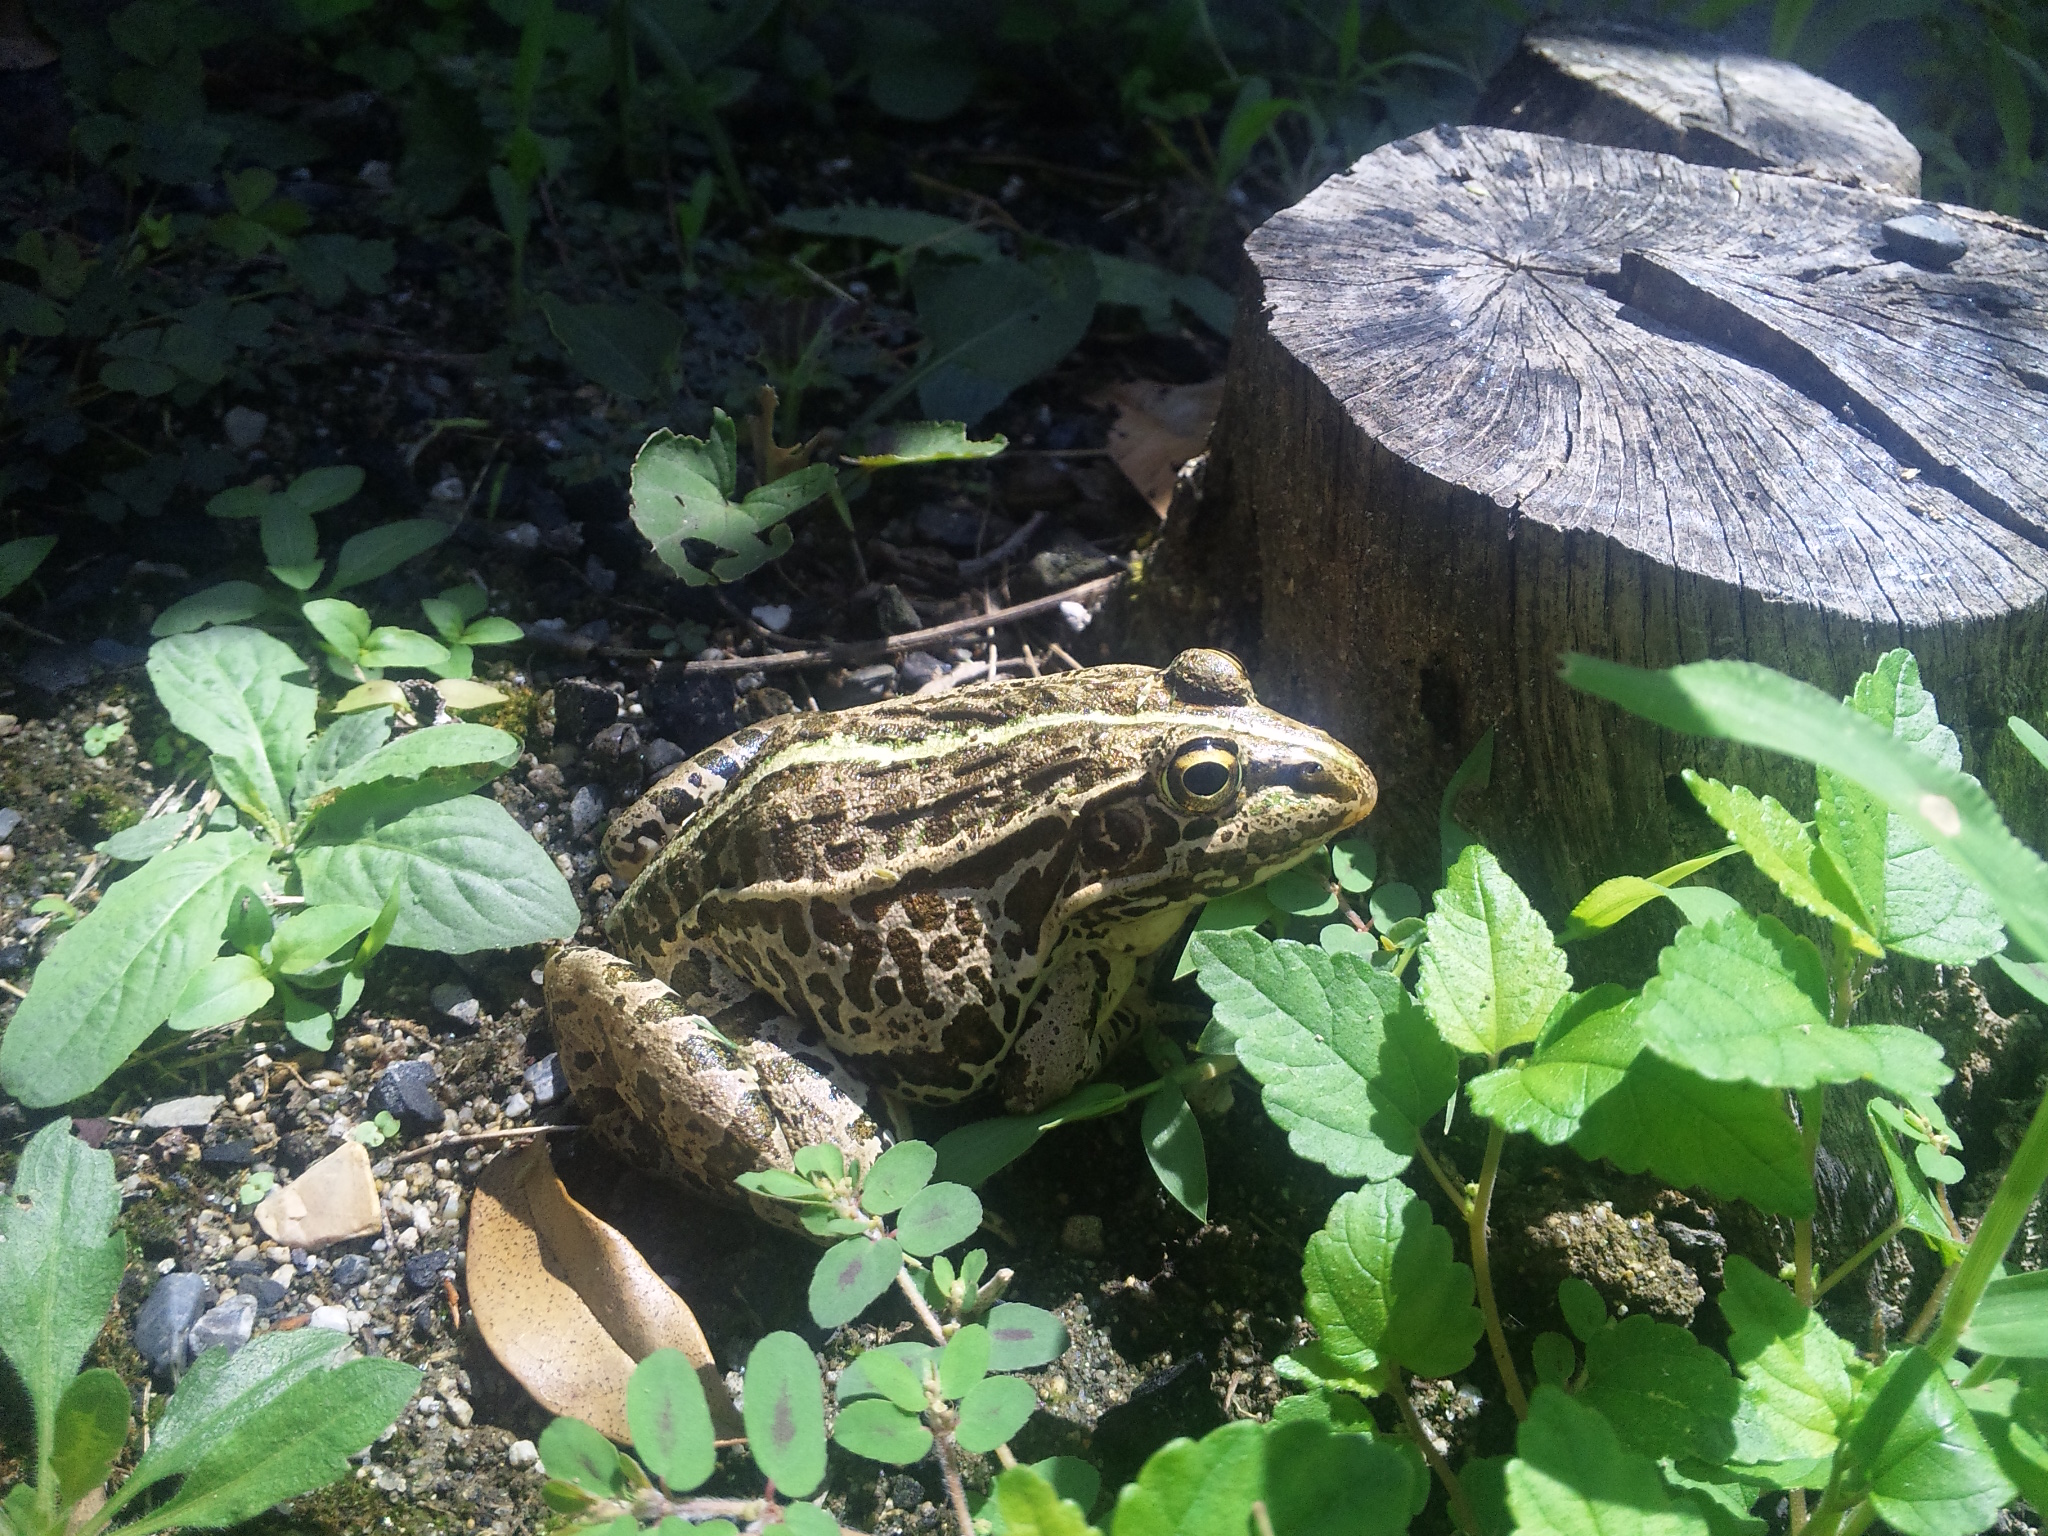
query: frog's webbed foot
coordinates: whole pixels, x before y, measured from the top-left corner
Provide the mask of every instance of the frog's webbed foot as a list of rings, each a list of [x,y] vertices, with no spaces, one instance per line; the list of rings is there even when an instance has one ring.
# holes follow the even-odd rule
[[[685,997],[637,966],[596,948],[565,947],[549,958],[544,977],[548,1011],[569,1083],[594,1132],[627,1159],[662,1176],[730,1204],[739,1200],[735,1176],[770,1167],[789,1168],[795,1149],[831,1142],[859,1163],[871,1163],[887,1143],[863,1103],[864,1090],[821,1051],[802,1042],[797,1025],[766,998],[725,977],[691,977],[709,985]],[[791,1222],[790,1207],[752,1200],[757,1209],[786,1225]]]

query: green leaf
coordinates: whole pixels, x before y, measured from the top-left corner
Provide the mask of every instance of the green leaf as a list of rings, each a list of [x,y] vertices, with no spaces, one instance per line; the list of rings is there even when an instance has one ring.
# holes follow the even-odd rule
[[[582,918],[566,882],[544,850],[496,802],[472,794],[418,806],[396,795],[353,818],[324,818],[311,835],[319,841],[301,846],[297,863],[308,901],[380,907],[393,890],[400,892],[400,904],[389,942],[397,947],[464,953],[572,937]]]
[[[1116,1536],[1246,1536],[1251,1504],[1265,1495],[1265,1441],[1271,1427],[1254,1421],[1238,1421],[1214,1430],[1199,1441],[1175,1439],[1147,1459],[1134,1482],[1126,1484],[1119,1495],[1111,1528]]]
[[[1586,938],[1610,928],[1649,902],[1663,897],[1679,906],[1687,921],[1701,923],[1718,918],[1738,905],[1733,898],[1711,887],[1682,886],[1678,883],[1721,860],[1742,851],[1738,845],[1732,844],[1715,852],[1670,866],[1649,877],[1621,876],[1602,883],[1576,905],[1560,942],[1569,943]]]
[[[1070,250],[1028,263],[1001,257],[969,265],[920,263],[912,276],[917,312],[928,345],[925,355],[913,376],[921,409],[928,417],[976,423],[1017,388],[1053,368],[1082,340],[1093,316],[1101,285],[1090,252]]]
[[[1182,1090],[1171,1083],[1151,1096],[1143,1107],[1140,1133],[1152,1168],[1166,1191],[1199,1221],[1207,1222],[1209,1187],[1204,1144],[1201,1130]]]
[[[2009,1274],[1991,1281],[1980,1298],[1961,1341],[1962,1347],[1984,1354],[2011,1358],[2048,1359],[2048,1270]]]
[[[892,1402],[877,1398],[861,1398],[840,1410],[831,1437],[854,1454],[887,1464],[904,1465],[921,1460],[932,1448],[933,1436],[917,1417]]]
[[[371,631],[356,659],[365,668],[405,668],[434,669],[449,660],[449,649],[433,638],[417,631],[396,626],[380,626]]]
[[[635,457],[631,480],[631,516],[658,556],[690,586],[737,579],[785,553],[793,539],[782,519],[831,489],[835,471],[817,464],[755,491],[741,504],[732,501],[737,479],[736,428],[725,412],[714,410],[712,436],[703,440],[659,430],[647,439]]]
[[[1882,955],[1882,946],[1870,931],[1871,920],[1831,854],[1820,847],[1799,820],[1771,796],[1758,796],[1743,786],[1729,786],[1686,769],[1683,779],[1706,811],[1751,858],[1753,863],[1791,900],[1823,920],[1846,931],[1855,947],[1867,955]]]
[[[2048,738],[2020,716],[2010,716],[2007,721],[2008,729],[2029,753],[2044,769],[2048,769]]]
[[[1878,1515],[1901,1536],[1974,1536],[1996,1524],[2000,1510],[2016,1493],[1982,1436],[1970,1412],[1933,1357],[1916,1346],[1895,1352],[1864,1381],[1838,1465],[1850,1491],[1867,1490]]]
[[[543,1471],[550,1476],[597,1498],[608,1498],[624,1491],[627,1485],[620,1455],[612,1443],[590,1425],[573,1418],[555,1418],[543,1432],[538,1446]]]
[[[45,535],[0,542],[0,597],[4,597],[27,581],[57,543],[56,535]]]
[[[392,715],[390,708],[376,708],[353,714],[340,715],[310,744],[297,770],[294,792],[295,808],[303,810],[315,796],[332,785],[345,771],[380,748],[389,737]]]
[[[1970,964],[2003,947],[2002,928],[1991,901],[1903,819],[1893,814],[1873,795],[1825,768],[1820,770],[1816,818],[1819,839],[1850,878],[1886,947],[1935,963]],[[1962,750],[1953,732],[1940,723],[1933,696],[1921,687],[1917,663],[1908,651],[1895,648],[1860,678],[1849,701],[1852,707],[1908,747],[1960,775]]]
[[[318,513],[346,503],[359,493],[366,477],[364,469],[351,465],[334,465],[314,469],[296,476],[280,495],[295,508],[309,515]]]
[[[1066,1326],[1056,1315],[1035,1306],[1019,1303],[1002,1303],[992,1309],[987,1326],[992,1337],[988,1369],[1000,1372],[1025,1370],[1049,1363],[1064,1354],[1070,1343]]]
[[[60,938],[39,967],[27,998],[20,1003],[0,1043],[0,1086],[33,1108],[60,1104],[91,1090],[113,1072],[170,1013],[187,983],[217,955],[232,895],[244,885],[261,885],[269,866],[268,852],[245,830],[211,834],[161,854],[110,888],[97,907]]]
[[[386,574],[444,541],[453,531],[451,525],[432,519],[410,519],[384,524],[347,539],[338,553],[334,573],[327,586],[328,592],[338,592]]]
[[[158,638],[187,633],[213,625],[236,624],[264,613],[271,605],[271,598],[261,587],[249,581],[231,581],[213,586],[180,600],[164,610],[152,624],[150,634]]]
[[[272,941],[272,963],[277,971],[287,976],[306,973],[367,931],[378,918],[378,909],[350,904],[330,905],[313,904],[301,909],[277,924]]]
[[[1265,883],[1268,899],[1279,912],[1292,916],[1311,917],[1331,914],[1337,911],[1337,898],[1329,888],[1324,862],[1319,856],[1280,872]]]
[[[941,1182],[926,1186],[907,1202],[898,1215],[895,1237],[905,1252],[924,1258],[967,1240],[981,1225],[982,1204],[972,1190],[960,1184]]]
[[[923,421],[888,425],[871,429],[861,443],[862,451],[852,457],[852,462],[868,470],[930,462],[986,459],[1001,453],[1009,444],[1000,433],[982,441],[968,438],[966,426],[959,421]]]
[[[2048,863],[2012,836],[1979,784],[1897,740],[1889,731],[1814,688],[1754,663],[1705,662],[1654,673],[1582,656],[1570,656],[1564,667],[1565,680],[1672,729],[1736,740],[1810,762],[1868,790],[1992,898],[2015,938],[2034,954],[2048,954]]]
[[[1746,1199],[1763,1211],[1798,1218],[1814,1214],[1815,1194],[1799,1133],[1786,1111],[1783,1093],[1746,1083],[1716,1083],[1645,1050],[1635,1058],[1621,1082],[1588,1107],[1570,1145],[1587,1159],[1606,1158],[1628,1173],[1649,1172],[1676,1188],[1702,1187],[1721,1197]]]
[[[335,804],[350,789],[393,781],[409,785],[425,783],[449,795],[464,794],[501,774],[516,762],[522,748],[518,738],[494,728],[466,723],[453,723],[413,731],[376,748],[337,770],[313,805],[317,813]]]
[[[179,993],[166,1025],[178,1033],[221,1027],[247,1017],[272,999],[274,988],[257,959],[243,953],[218,957],[196,973]]]
[[[1723,1357],[1699,1344],[1687,1330],[1638,1313],[1594,1333],[1586,1344],[1586,1379],[1577,1400],[1603,1413],[1626,1448],[1656,1460],[1669,1458],[1719,1464],[1736,1450],[1733,1423],[1739,1404],[1738,1385]]]
[[[1532,1396],[1529,1415],[1517,1433],[1517,1455],[1505,1468],[1507,1499],[1517,1536],[1617,1536],[1711,1536],[1707,1518],[1687,1503],[1674,1504],[1652,1459],[1624,1447],[1606,1418],[1553,1386],[1543,1385]]]
[[[764,1337],[749,1354],[744,1377],[743,1416],[751,1455],[762,1472],[774,1482],[781,1493],[801,1498],[811,1494],[825,1478],[826,1456],[821,1379],[814,1355],[801,1338],[789,1332],[775,1332]]]
[[[1736,1448],[1730,1463],[1757,1466],[1791,1464],[1792,1486],[1819,1486],[1802,1481],[1834,1454],[1839,1430],[1856,1395],[1852,1371],[1861,1371],[1852,1349],[1783,1286],[1740,1256],[1730,1256],[1724,1264],[1724,1289],[1718,1303],[1730,1326],[1729,1352],[1742,1383],[1735,1428]]]
[[[959,1404],[959,1422],[954,1435],[961,1448],[975,1454],[988,1454],[1020,1432],[1039,1404],[1031,1384],[1018,1376],[1002,1375],[983,1378],[966,1393]]]
[[[1196,933],[1255,928],[1279,915],[1263,883],[1219,897],[1202,905],[1198,912],[1194,929]],[[1196,971],[1199,955],[1191,945],[1184,948],[1172,979],[1177,981]]]
[[[481,619],[471,624],[461,634],[461,644],[470,646],[514,644],[523,641],[525,636],[518,624],[507,618],[494,616]]]
[[[835,1245],[818,1261],[809,1289],[809,1307],[818,1326],[833,1329],[851,1321],[894,1285],[902,1264],[902,1247],[892,1238],[852,1237]]]
[[[1909,1162],[1900,1155],[1897,1137],[1908,1126],[1903,1112],[1889,1101],[1875,1096],[1865,1104],[1866,1115],[1890,1178],[1898,1220],[1909,1229],[1921,1233],[1947,1262],[1953,1262],[1961,1250],[1928,1185],[1928,1178],[1916,1162]]]
[[[1587,1109],[1620,1084],[1642,1048],[1642,1037],[1634,1022],[1637,996],[1610,982],[1563,1003],[1546,1024],[1530,1057],[1475,1079],[1467,1087],[1468,1098],[1476,1112],[1510,1131],[1532,1134],[1547,1145],[1559,1145],[1578,1133]]]
[[[70,1381],[58,1405],[51,1445],[50,1467],[57,1477],[61,1503],[69,1506],[106,1482],[113,1462],[128,1441],[131,1404],[127,1388],[116,1371],[102,1368],[86,1371]]]
[[[917,210],[846,204],[827,208],[787,210],[775,219],[776,225],[796,231],[832,237],[866,240],[932,255],[959,256],[982,260],[996,258],[1001,252],[994,236],[958,220]]]
[[[1473,843],[1457,857],[1427,919],[1429,942],[1420,959],[1417,995],[1443,1038],[1457,1049],[1494,1058],[1512,1046],[1532,1041],[1571,985],[1566,960],[1541,917],[1487,849]]]
[[[937,1161],[937,1153],[930,1145],[920,1141],[902,1141],[883,1152],[868,1169],[861,1184],[860,1208],[874,1215],[886,1215],[899,1209],[910,1199],[929,1184]]]
[[[121,1208],[112,1156],[72,1137],[70,1119],[59,1117],[40,1129],[22,1150],[10,1194],[0,1200],[0,1347],[26,1391],[34,1412],[36,1444],[50,1453],[64,1397],[88,1349],[99,1335],[120,1286],[127,1251],[125,1236],[111,1230]]]
[[[1373,845],[1363,838],[1352,837],[1341,840],[1331,845],[1331,859],[1333,875],[1342,889],[1354,895],[1368,891],[1377,879],[1378,869],[1377,853]]]
[[[631,304],[570,304],[551,294],[542,294],[538,303],[558,343],[579,370],[605,389],[631,400],[648,401],[669,387],[668,376],[673,371],[684,332],[683,324],[666,306],[644,295]]]
[[[323,563],[318,556],[318,537],[312,516],[284,497],[274,497],[264,509],[261,519],[261,541],[265,559],[274,575],[286,585],[302,591],[310,588],[317,580]]]
[[[352,660],[358,656],[368,641],[372,626],[370,615],[361,607],[342,599],[325,598],[308,601],[301,606],[302,615],[324,642],[343,658]]]
[[[146,670],[174,725],[210,748],[216,780],[239,808],[263,824],[282,842],[296,767],[313,732],[317,695],[311,687],[287,679],[305,674],[303,663],[288,646],[261,631],[231,626],[158,640],[150,651]]]
[[[1887,1026],[1840,1029],[1831,1024],[1826,966],[1814,944],[1769,916],[1758,919],[1739,912],[1703,927],[1684,927],[1659,956],[1659,974],[1645,986],[1637,1021],[1650,1048],[1666,1059],[1717,1081],[1747,1081],[1770,1087],[1798,1089],[1865,1078],[1902,1095],[1932,1094],[1950,1079],[1938,1042],[1916,1030]]]
[[[1419,1126],[1448,1100],[1456,1084],[1456,1058],[1398,983],[1359,958],[1286,941],[1273,943],[1246,929],[1197,933],[1189,942],[1203,989],[1216,1002],[1216,1017],[1201,1041],[1205,1052],[1235,1054],[1264,1087],[1266,1108],[1297,1154],[1322,1163],[1343,1178],[1387,1179],[1400,1174],[1412,1160]]]
[[[929,1405],[924,1386],[924,1371],[914,1368],[897,1350],[885,1348],[865,1351],[857,1358],[861,1369],[843,1371],[835,1393],[840,1404],[879,1394],[907,1414],[922,1414]],[[930,1360],[927,1352],[919,1359]]]
[[[979,1324],[967,1324],[959,1329],[940,1352],[939,1365],[941,1389],[949,1400],[958,1400],[988,1374],[993,1346],[992,1336],[988,1328]]]
[[[97,844],[95,851],[115,860],[127,862],[144,862],[173,845],[192,820],[192,813],[184,811],[174,811],[150,817]]]
[[[1009,1116],[974,1122],[947,1132],[936,1145],[941,1167],[950,1180],[974,1189],[1033,1147],[1044,1132],[1039,1116]]]
[[[1418,1453],[1366,1434],[1336,1432],[1330,1424],[1309,1421],[1273,1424],[1265,1439],[1265,1499],[1273,1536],[1400,1536],[1429,1495],[1428,1476]]]
[[[1004,1470],[995,1481],[991,1500],[998,1518],[998,1536],[1101,1536],[1086,1520],[1085,1507],[1071,1499],[1065,1498],[1032,1466],[1020,1466]]]
[[[812,1503],[796,1502],[782,1505],[782,1523],[789,1536],[842,1536],[842,1530],[836,1518],[826,1509]],[[681,1531],[671,1532],[665,1528],[658,1528],[659,1536],[738,1536],[737,1529],[722,1520],[685,1527]],[[727,1527],[726,1533],[720,1533],[717,1528],[722,1525]],[[683,1523],[670,1517],[678,1527]]]
[[[1360,1378],[1397,1366],[1426,1377],[1449,1377],[1469,1364],[1484,1323],[1473,1301],[1473,1276],[1468,1266],[1453,1261],[1450,1234],[1432,1221],[1428,1208],[1400,1181],[1387,1180],[1344,1195],[1332,1208],[1324,1228],[1310,1238],[1304,1257],[1305,1309],[1327,1351]]]
[[[705,1392],[696,1369],[680,1351],[664,1348],[647,1355],[633,1370],[627,1386],[627,1418],[635,1450],[648,1471],[673,1492],[690,1491],[708,1479],[716,1468],[715,1433]]]

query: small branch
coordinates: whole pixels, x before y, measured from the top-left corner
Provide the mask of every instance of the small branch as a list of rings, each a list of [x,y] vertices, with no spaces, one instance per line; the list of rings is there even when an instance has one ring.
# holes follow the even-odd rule
[[[900,1267],[896,1277],[898,1286],[909,1301],[913,1309],[932,1337],[935,1345],[942,1346],[949,1341],[942,1322],[924,1299],[907,1267]]]
[[[950,1432],[935,1436],[935,1446],[960,1536],[976,1536],[972,1515],[967,1503],[965,1490]]]
[[[1529,1409],[1527,1397],[1507,1345],[1491,1283],[1487,1239],[1487,1218],[1505,1140],[1505,1128],[1496,1122],[1491,1129],[1480,1178],[1467,1215],[1475,1283],[1489,1342],[1510,1404],[1518,1420],[1526,1420]]]
[[[393,1158],[394,1164],[416,1160],[452,1148],[466,1145],[492,1142],[526,1136],[561,1134],[583,1129],[580,1123],[548,1123],[522,1127],[500,1129],[441,1138],[404,1152]]]
[[[1904,1222],[1896,1219],[1867,1243],[1854,1255],[1821,1281],[1814,1289],[1813,1296],[1817,1300],[1878,1252],[1904,1229]]]
[[[17,631],[47,644],[61,646],[66,643],[61,638],[29,624],[4,611],[0,611],[0,625]]]
[[[1048,520],[1050,514],[1042,510],[1032,514],[1025,523],[994,549],[985,554],[958,561],[957,569],[960,576],[971,580],[999,567],[1024,549]]]
[[[1446,1491],[1453,1516],[1460,1529],[1469,1536],[1479,1536],[1480,1524],[1459,1479],[1450,1467],[1417,1413],[1397,1367],[1389,1372],[1389,1389],[1414,1440]]]
[[[1814,1276],[1813,1218],[1809,1216],[1794,1221],[1794,1289],[1797,1300],[1810,1307],[1815,1299]],[[1797,1092],[1803,1154],[1811,1185],[1816,1168],[1823,1114],[1824,1090],[1818,1087]]]
[[[1960,1260],[1945,1269],[1906,1336],[1907,1345],[1918,1344],[1927,1334],[1940,1314],[1943,1304],[1954,1281],[1960,1265]]]
[[[1418,1137],[1416,1148],[1418,1156],[1446,1194],[1461,1217],[1469,1219],[1470,1207],[1463,1188],[1455,1182],[1445,1168]]]

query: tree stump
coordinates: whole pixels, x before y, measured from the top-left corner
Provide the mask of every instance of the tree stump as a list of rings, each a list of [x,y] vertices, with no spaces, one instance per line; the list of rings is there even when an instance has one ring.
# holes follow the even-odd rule
[[[1565,137],[1587,143],[1668,153],[1697,164],[1784,172],[1910,197],[1920,191],[1921,156],[1885,114],[1855,96],[1784,61],[1724,50],[1640,26],[1579,24],[1533,28],[1485,90],[1474,110],[1474,123]]]
[[[1437,797],[1484,731],[1499,726],[1491,789],[1468,798],[1465,817],[1555,915],[1602,877],[1650,870],[1721,841],[1672,776],[1686,765],[1809,801],[1812,777],[1777,760],[1661,732],[1560,684],[1558,655],[1577,650],[1649,667],[1727,656],[1767,663],[1841,694],[1888,647],[1910,645],[1975,771],[2027,836],[2048,832],[2048,792],[2003,723],[2014,712],[2042,721],[2048,675],[2048,235],[2010,220],[1806,178],[1734,170],[1498,129],[1438,129],[1379,149],[1256,232],[1248,246],[1256,287],[1241,306],[1210,490],[1228,501],[1218,529],[1260,591],[1255,652],[1262,698],[1326,727],[1364,753],[1383,785],[1374,831],[1404,878],[1426,886],[1437,874]],[[1968,244],[1952,265],[1883,225],[1935,213]]]

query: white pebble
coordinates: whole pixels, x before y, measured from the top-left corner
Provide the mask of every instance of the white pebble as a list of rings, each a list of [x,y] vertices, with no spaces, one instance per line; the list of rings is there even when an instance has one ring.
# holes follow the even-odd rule
[[[324,1305],[313,1310],[308,1317],[308,1328],[346,1334],[352,1332],[350,1312],[341,1306]]]
[[[446,1413],[458,1425],[466,1429],[471,1425],[473,1418],[473,1407],[465,1400],[452,1394],[446,1394],[445,1399]]]
[[[522,1093],[515,1092],[505,1101],[503,1112],[506,1119],[513,1120],[526,1116],[530,1111],[529,1102]]]
[[[508,1464],[514,1468],[522,1469],[536,1465],[539,1460],[537,1449],[533,1441],[522,1439],[514,1442],[509,1446],[506,1453]]]

